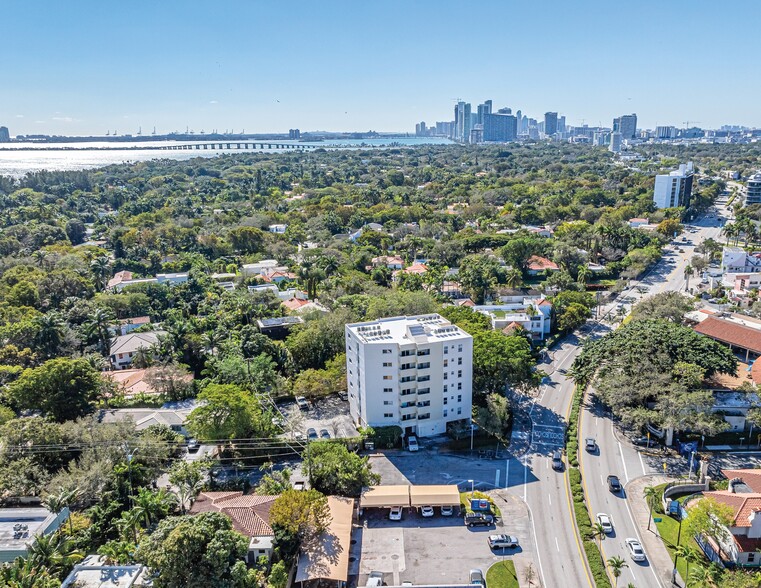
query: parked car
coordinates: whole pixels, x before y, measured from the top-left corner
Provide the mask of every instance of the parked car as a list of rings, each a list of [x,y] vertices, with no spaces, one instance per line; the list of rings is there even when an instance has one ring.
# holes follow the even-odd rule
[[[327,429],[321,429],[320,434],[320,438],[325,439],[329,439],[332,437]]]
[[[552,468],[557,471],[562,471],[564,466],[562,457],[562,453],[560,450],[556,450],[552,456]]]
[[[291,485],[293,485],[293,489],[298,491],[302,491],[306,489],[306,485],[304,481],[296,481]]]
[[[441,510],[441,515],[444,516],[452,516],[454,511],[452,506],[442,506],[440,510]]]
[[[504,534],[497,535],[489,535],[488,540],[489,547],[493,549],[506,548],[512,548],[517,547],[519,543],[516,537]]]
[[[465,522],[466,526],[470,527],[479,526],[490,526],[494,524],[494,517],[490,514],[481,513],[475,512],[465,514]]]
[[[613,532],[613,528],[612,521],[609,515],[605,513],[598,513],[596,516],[596,520],[601,526],[604,532],[608,534]]]
[[[310,427],[307,431],[307,439],[311,441],[316,440],[318,439],[318,435],[316,429]]]
[[[337,394],[342,401],[348,401],[348,393],[345,391],[339,391]]]
[[[416,437],[416,436],[413,435],[408,437],[408,448],[410,452],[414,452],[418,451],[419,447]]]
[[[650,438],[646,436],[642,436],[636,438],[631,441],[635,446],[639,446],[649,448],[658,447],[658,440],[651,437]]]
[[[190,438],[187,442],[187,450],[191,453],[199,451],[200,447],[200,443],[195,439],[194,438]]]
[[[297,396],[295,399],[296,403],[301,410],[309,410],[310,406],[306,398],[302,396]]]
[[[479,585],[485,588],[486,584],[484,575],[481,569],[474,568],[470,570],[469,577],[469,583],[472,585]]]
[[[596,453],[598,448],[597,444],[595,439],[590,437],[585,439],[585,448],[587,452],[592,453]]]
[[[638,539],[634,538],[627,538],[625,542],[631,558],[634,561],[646,561],[646,556],[641,544]]]
[[[434,508],[431,506],[425,506],[421,507],[421,515],[426,518],[435,516],[434,515]]]
[[[398,521],[402,520],[403,510],[402,506],[395,506],[391,508],[389,514],[389,519],[393,521]]]
[[[615,475],[608,475],[607,480],[609,491],[613,493],[619,493],[622,489],[622,487],[619,478]]]
[[[377,571],[371,571],[369,575],[366,583],[366,587],[379,587],[383,585],[383,572]]]

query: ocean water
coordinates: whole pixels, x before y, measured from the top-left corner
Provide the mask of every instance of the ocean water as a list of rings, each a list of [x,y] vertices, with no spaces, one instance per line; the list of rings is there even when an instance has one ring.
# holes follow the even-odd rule
[[[186,160],[198,157],[216,157],[222,154],[249,152],[274,153],[280,151],[289,151],[290,147],[284,149],[246,150],[242,149],[188,150],[140,149],[147,146],[153,147],[202,143],[202,141],[159,141],[155,142],[116,143],[112,142],[72,143],[9,143],[0,145],[0,175],[15,177],[22,177],[28,173],[44,170],[53,171],[65,171],[97,168],[108,165],[159,159]],[[271,142],[284,145],[313,145],[329,149],[386,148],[392,145],[400,144],[406,146],[430,144],[450,144],[450,140],[434,137],[402,137],[390,138],[350,140],[331,140],[317,143],[304,143],[282,140]],[[237,144],[237,140],[225,141],[214,140],[214,143],[229,143]]]

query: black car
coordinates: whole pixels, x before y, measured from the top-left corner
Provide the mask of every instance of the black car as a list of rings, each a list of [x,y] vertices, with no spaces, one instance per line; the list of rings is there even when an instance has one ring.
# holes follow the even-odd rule
[[[649,438],[646,436],[642,436],[632,440],[633,444],[637,446],[649,448],[653,448],[658,446],[658,440],[653,438]]]
[[[558,471],[563,471],[564,467],[562,456],[562,452],[560,450],[556,450],[552,456],[552,466],[553,470]]]
[[[472,512],[465,515],[465,522],[466,526],[470,527],[479,526],[490,526],[494,524],[494,519],[493,515],[484,513],[476,512]]]
[[[190,438],[187,442],[187,450],[191,453],[199,451],[200,447],[200,443],[195,439],[194,438]]]
[[[607,478],[608,487],[610,492],[615,493],[619,493],[622,489],[620,481],[618,477],[614,475],[609,475]]]

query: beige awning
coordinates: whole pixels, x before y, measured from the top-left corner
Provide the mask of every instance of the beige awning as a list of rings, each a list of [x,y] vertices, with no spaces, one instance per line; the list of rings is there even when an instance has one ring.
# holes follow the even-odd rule
[[[385,485],[383,486],[375,486],[364,488],[361,495],[360,504],[360,508],[377,507],[390,507],[395,506],[408,507],[410,504],[410,490],[408,485]]]
[[[460,495],[457,485],[412,485],[410,489],[411,506],[415,507],[428,506],[460,506]]]
[[[346,583],[348,579],[349,553],[350,549],[354,500],[349,498],[328,496],[328,504],[330,509],[331,519],[327,530],[309,546],[303,547],[299,557],[295,581],[300,582],[312,580],[332,580]]]

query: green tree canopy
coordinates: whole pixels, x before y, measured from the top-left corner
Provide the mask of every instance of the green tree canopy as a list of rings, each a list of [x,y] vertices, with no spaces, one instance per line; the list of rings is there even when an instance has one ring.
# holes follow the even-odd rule
[[[330,441],[310,442],[304,455],[304,468],[308,473],[311,486],[323,493],[330,495],[359,496],[362,487],[374,485],[380,483],[380,476],[372,471],[367,457],[362,457],[348,450],[344,444]]]
[[[249,391],[232,384],[209,384],[198,396],[199,404],[188,416],[187,428],[199,439],[209,440],[242,439],[256,437],[267,437],[274,433],[270,417],[263,412],[258,401]]]

